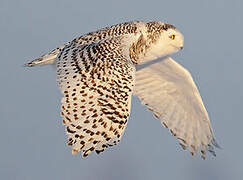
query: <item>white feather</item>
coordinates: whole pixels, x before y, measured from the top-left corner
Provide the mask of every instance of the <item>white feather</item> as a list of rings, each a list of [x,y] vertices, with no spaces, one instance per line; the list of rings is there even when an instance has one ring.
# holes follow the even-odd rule
[[[141,99],[142,103],[147,105],[161,121],[164,126],[169,128],[174,136],[176,136],[183,145],[188,147],[192,153],[197,151],[204,150],[210,147],[209,151],[215,154],[213,149],[212,144],[216,145],[209,118],[198,90],[190,74],[187,70],[170,58],[166,58],[159,62],[139,70],[136,73],[136,82],[134,95],[135,94]]]

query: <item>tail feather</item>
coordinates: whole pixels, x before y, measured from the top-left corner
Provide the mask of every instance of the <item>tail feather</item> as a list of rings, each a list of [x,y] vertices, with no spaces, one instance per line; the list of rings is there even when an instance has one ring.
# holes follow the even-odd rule
[[[55,60],[58,55],[62,50],[65,46],[64,44],[63,46],[61,46],[53,50],[49,53],[45,54],[39,58],[35,59],[34,60],[29,62],[25,64],[25,66],[30,67],[36,66],[39,65],[43,65],[54,64]]]

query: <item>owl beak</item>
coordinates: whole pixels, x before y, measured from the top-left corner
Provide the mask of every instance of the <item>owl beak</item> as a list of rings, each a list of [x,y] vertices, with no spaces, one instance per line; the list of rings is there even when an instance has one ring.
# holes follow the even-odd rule
[[[181,50],[185,47],[181,46],[180,49]]]

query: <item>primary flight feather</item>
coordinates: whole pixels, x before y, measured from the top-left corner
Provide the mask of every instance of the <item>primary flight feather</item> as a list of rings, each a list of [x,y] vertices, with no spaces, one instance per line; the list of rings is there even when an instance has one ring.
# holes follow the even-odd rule
[[[189,72],[169,57],[165,58],[161,61],[150,65],[139,68],[139,65],[144,64],[156,59],[167,56],[178,51],[183,48],[184,42],[184,36],[172,25],[160,22],[151,22],[133,21],[112,26],[81,36],[26,64],[26,66],[33,66],[49,64],[56,64],[57,78],[58,83],[63,94],[61,109],[61,114],[68,138],[67,144],[72,146],[72,153],[75,154],[81,151],[83,157],[87,156],[93,151],[100,153],[110,146],[116,145],[120,140],[126,127],[130,113],[132,95],[137,95],[143,104],[147,105],[148,109],[152,111],[157,118],[161,120],[162,125],[170,130],[172,135],[176,137],[183,148],[188,148],[192,155],[199,150],[203,159],[207,150],[215,155],[213,146],[218,147],[213,134],[209,118],[197,88]]]

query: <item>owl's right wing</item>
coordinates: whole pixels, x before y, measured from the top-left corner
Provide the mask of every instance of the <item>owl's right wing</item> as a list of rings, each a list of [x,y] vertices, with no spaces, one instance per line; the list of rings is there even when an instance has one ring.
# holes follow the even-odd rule
[[[184,149],[188,148],[193,155],[195,152],[200,151],[203,159],[205,156],[205,149],[215,155],[213,145],[218,147],[213,134],[211,124],[207,113],[198,90],[189,72],[171,58],[167,58],[162,61],[141,69],[136,72],[135,94],[139,97],[143,104],[147,105],[148,109],[152,111],[156,117],[160,119],[163,126],[169,129],[173,135],[177,138]]]
[[[79,43],[73,42],[64,48],[57,60],[57,80],[64,96],[62,100],[61,114],[63,118],[63,124],[65,125],[68,138],[67,144],[73,147],[72,153],[75,154],[81,151],[84,158],[87,156],[94,150],[98,153],[103,151],[109,146],[115,145],[120,141],[126,126],[129,117],[131,100],[133,90],[135,75],[135,67],[123,51],[126,44],[121,44],[121,39],[117,37],[86,45],[80,45]]]

